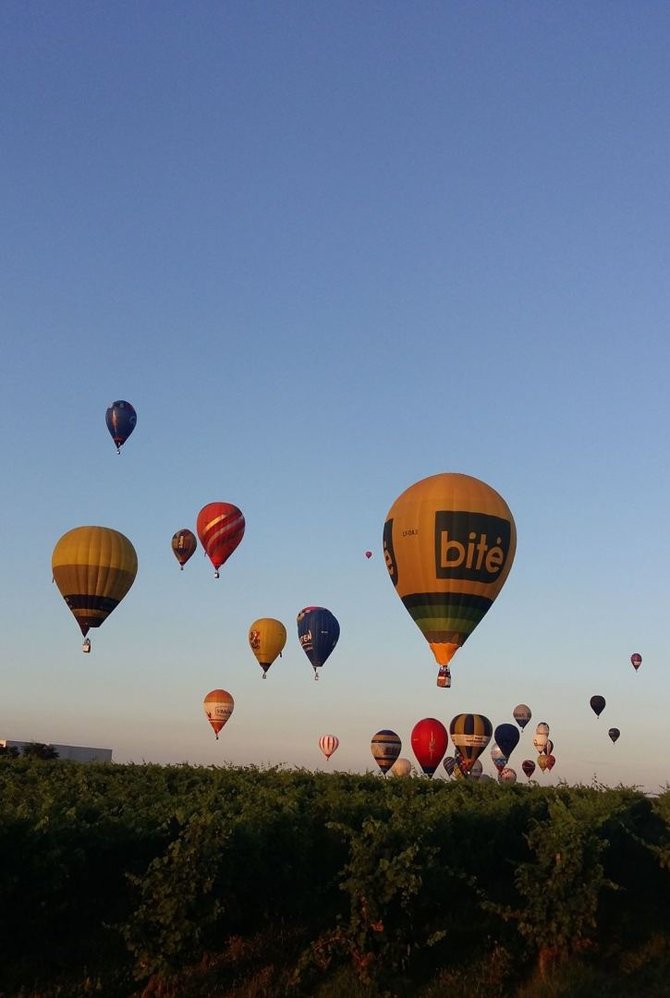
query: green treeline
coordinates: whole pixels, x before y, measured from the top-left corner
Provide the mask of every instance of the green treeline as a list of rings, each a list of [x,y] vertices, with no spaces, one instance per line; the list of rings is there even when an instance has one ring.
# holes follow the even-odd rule
[[[98,995],[233,996],[438,995],[522,995],[541,974],[556,994],[659,995],[670,970],[670,790],[654,800],[633,789],[435,781],[276,769],[74,764],[56,760],[0,759],[0,993],[4,996]]]

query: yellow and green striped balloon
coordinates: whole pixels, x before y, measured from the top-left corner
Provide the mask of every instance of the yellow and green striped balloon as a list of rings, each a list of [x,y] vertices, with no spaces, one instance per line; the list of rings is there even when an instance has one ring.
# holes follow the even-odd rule
[[[516,551],[516,530],[513,517],[504,499],[486,483],[465,474],[441,473],[424,479],[407,488],[390,507],[383,530],[383,547],[388,571],[399,597],[428,642],[438,663],[444,669],[490,608],[508,576]]]

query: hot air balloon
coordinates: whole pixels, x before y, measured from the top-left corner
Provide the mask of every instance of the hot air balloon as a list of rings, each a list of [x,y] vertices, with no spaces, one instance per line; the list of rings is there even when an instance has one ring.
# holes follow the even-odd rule
[[[215,570],[215,578],[219,578],[219,569],[230,556],[242,540],[245,529],[245,520],[244,516],[238,507],[230,503],[224,502],[213,502],[204,506],[199,512],[196,525],[197,533],[201,543]]]
[[[615,727],[609,729],[608,734],[613,743],[617,741],[620,736],[620,730]]]
[[[335,752],[339,745],[339,739],[333,735],[323,735],[319,740],[319,747],[327,760],[329,760],[330,756]]]
[[[538,755],[538,759],[537,761],[538,765],[543,773],[549,766],[549,756],[543,753]]]
[[[544,748],[544,754],[549,755],[553,752],[554,742],[550,739],[548,739]]]
[[[366,550],[365,553],[365,555],[366,559],[370,559],[372,557],[372,553],[374,553],[370,550]]]
[[[498,779],[500,783],[507,784],[511,784],[515,783],[517,779],[517,775],[515,770],[509,767],[505,767],[499,774]]]
[[[449,778],[451,778],[457,765],[456,760],[453,756],[446,756],[443,760],[443,766]]]
[[[412,749],[424,773],[431,778],[445,755],[448,742],[448,733],[443,723],[434,718],[424,718],[416,723],[411,733],[411,743]]]
[[[262,668],[262,678],[266,678],[267,672],[272,664],[281,653],[286,643],[287,635],[285,625],[275,618],[260,618],[252,623],[248,633],[248,640],[252,651]]]
[[[120,453],[120,449],[135,428],[137,420],[137,415],[133,406],[125,400],[117,400],[106,409],[106,422],[107,428],[112,437],[117,449],[117,453]]]
[[[186,528],[182,528],[175,533],[172,538],[171,544],[173,552],[179,563],[181,570],[194,553],[197,548],[197,541],[195,536],[192,531]]]
[[[90,628],[100,626],[128,592],[135,579],[138,566],[137,555],[131,542],[121,533],[110,528],[98,526],[82,526],[70,530],[61,537],[55,546],[52,556],[52,570],[54,581],[76,620],[84,637],[84,651],[90,651],[90,640],[85,637]]]
[[[318,679],[317,669],[324,665],[337,643],[340,633],[340,626],[334,615],[326,608],[315,606],[310,606],[301,610],[297,617],[297,625],[300,644],[308,658],[314,670],[314,678]]]
[[[546,768],[550,771],[552,770],[556,762],[555,756],[552,754],[547,754],[546,757]]]
[[[399,757],[391,767],[388,774],[395,776],[409,776],[412,770],[411,762],[408,759]]]
[[[590,706],[598,718],[606,706],[606,701],[604,697],[600,695],[595,695],[590,698]]]
[[[373,736],[371,742],[371,752],[382,773],[386,774],[398,758],[401,750],[401,740],[395,732],[389,729],[382,729]]]
[[[507,757],[500,747],[496,744],[493,744],[491,748],[491,758],[496,769],[499,773],[506,766],[507,762]]]
[[[549,733],[549,725],[545,722],[540,722],[536,727],[535,735],[533,739],[533,744],[539,753],[543,753],[547,744]]]
[[[512,565],[516,546],[516,530],[511,512],[499,494],[484,482],[465,474],[443,473],[419,481],[403,492],[390,507],[383,530],[384,555],[390,577],[402,602],[428,642],[442,671],[438,685],[450,686],[449,662],[484,616],[503,586]]]
[[[473,763],[470,769],[468,776],[471,779],[478,780],[482,777],[483,773],[483,766],[481,760],[477,758]]]
[[[642,663],[642,656],[638,653],[633,653],[630,660],[636,672]]]
[[[463,713],[455,716],[450,723],[449,731],[454,747],[457,748],[463,759],[463,764],[468,771],[472,764],[488,744],[492,735],[492,725],[488,718],[480,714],[469,714]]]
[[[532,716],[530,708],[524,704],[519,704],[514,708],[513,717],[521,729],[524,729],[527,724],[530,720]]]
[[[520,736],[518,728],[510,723],[505,723],[497,726],[494,732],[494,738],[496,743],[508,759],[518,744]]]
[[[216,739],[218,740],[219,733],[229,719],[234,709],[234,699],[228,692],[222,689],[216,689],[209,692],[204,699],[203,704],[205,713],[211,726],[215,733]]]
[[[535,771],[537,765],[531,760],[524,760],[522,763],[522,770],[529,780]]]

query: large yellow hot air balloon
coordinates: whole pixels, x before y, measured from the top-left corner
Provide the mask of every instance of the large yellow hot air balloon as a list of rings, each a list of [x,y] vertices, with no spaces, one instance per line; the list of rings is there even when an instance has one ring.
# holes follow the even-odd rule
[[[516,548],[516,530],[512,514],[502,497],[486,483],[465,474],[443,473],[423,479],[411,486],[397,498],[388,512],[383,533],[384,554],[390,577],[403,603],[428,642],[440,667],[438,686],[450,686],[449,661],[464,643],[489,609],[509,574]]]
[[[137,555],[131,542],[122,534],[114,529],[98,526],[82,526],[70,530],[60,538],[54,549],[52,557],[52,571],[54,580],[85,637],[90,628],[100,626],[123,598],[134,582],[138,566]],[[90,650],[90,642],[87,638],[84,644],[84,651]]]
[[[267,671],[275,660],[281,653],[286,643],[287,637],[286,627],[279,620],[272,618],[261,618],[252,623],[248,634],[248,638],[251,649],[263,670],[263,678],[266,678]]]

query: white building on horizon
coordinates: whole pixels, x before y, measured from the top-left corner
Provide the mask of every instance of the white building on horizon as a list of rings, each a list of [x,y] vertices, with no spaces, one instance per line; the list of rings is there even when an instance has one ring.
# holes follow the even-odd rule
[[[79,762],[112,762],[112,749],[104,748],[55,744],[57,743],[46,743],[58,753],[58,758]],[[34,741],[22,741],[7,739],[0,739],[0,747],[9,748],[15,747],[22,753],[26,746],[35,743]]]

